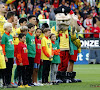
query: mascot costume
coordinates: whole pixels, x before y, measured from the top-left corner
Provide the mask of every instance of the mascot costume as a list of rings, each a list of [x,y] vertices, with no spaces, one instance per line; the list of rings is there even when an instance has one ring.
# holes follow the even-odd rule
[[[80,82],[82,81],[78,79],[75,79],[76,74],[77,73],[73,71],[73,66],[75,61],[76,63],[77,55],[77,54],[81,52],[81,48],[80,50],[81,44],[79,38],[78,40],[77,32],[81,31],[80,30],[80,23],[77,16],[74,14],[72,10],[70,10],[70,8],[63,5],[61,6],[55,10],[56,22],[56,31],[54,27],[52,27],[51,32],[52,33],[54,33],[57,37],[58,38],[57,41],[59,42],[60,50],[60,56],[61,62],[58,67],[57,79],[60,80],[65,83]],[[68,64],[69,62],[69,66]]]

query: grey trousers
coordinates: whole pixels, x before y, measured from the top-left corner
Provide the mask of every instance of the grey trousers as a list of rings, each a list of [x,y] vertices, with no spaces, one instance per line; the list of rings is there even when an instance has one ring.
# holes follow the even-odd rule
[[[56,77],[58,69],[58,64],[56,64],[52,63],[51,66],[51,80],[52,82],[56,82]]]

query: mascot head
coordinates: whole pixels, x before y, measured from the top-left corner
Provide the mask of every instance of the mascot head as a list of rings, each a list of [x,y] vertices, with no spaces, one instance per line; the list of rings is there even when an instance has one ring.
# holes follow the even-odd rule
[[[56,16],[56,20],[57,30],[58,32],[67,30],[70,24],[70,20],[71,18],[69,14],[66,14],[70,12],[70,8],[67,7],[63,5],[61,6],[54,11],[56,15],[54,16]]]
[[[58,8],[54,10],[56,11],[54,11],[56,15],[55,14],[56,18],[57,32],[61,31],[65,31],[68,30],[69,24],[72,28],[73,26],[78,33],[80,30],[80,24],[78,18],[73,12],[70,8],[71,7],[67,7],[63,5]]]

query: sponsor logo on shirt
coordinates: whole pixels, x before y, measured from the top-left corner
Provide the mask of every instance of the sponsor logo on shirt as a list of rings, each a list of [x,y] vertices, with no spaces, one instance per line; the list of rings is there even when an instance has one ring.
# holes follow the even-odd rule
[[[39,50],[40,48],[41,50],[41,44],[38,43],[37,45]]]
[[[35,39],[31,39],[31,44],[35,44]]]
[[[23,48],[24,52],[25,53],[29,52],[28,51],[26,47]]]
[[[54,47],[53,50],[57,50],[57,47]]]
[[[13,40],[11,39],[9,39],[9,43],[10,45],[13,44]]]
[[[50,43],[47,43],[48,47],[49,49],[50,47]]]

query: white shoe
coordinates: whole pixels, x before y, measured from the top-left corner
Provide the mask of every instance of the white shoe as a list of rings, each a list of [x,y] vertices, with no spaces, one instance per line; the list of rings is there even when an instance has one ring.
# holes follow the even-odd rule
[[[33,85],[34,83],[34,86],[39,86],[37,82],[36,84],[34,81]]]
[[[44,86],[44,85],[40,83],[36,83],[40,86]]]
[[[0,81],[0,88],[3,88],[3,82],[1,78]]]

